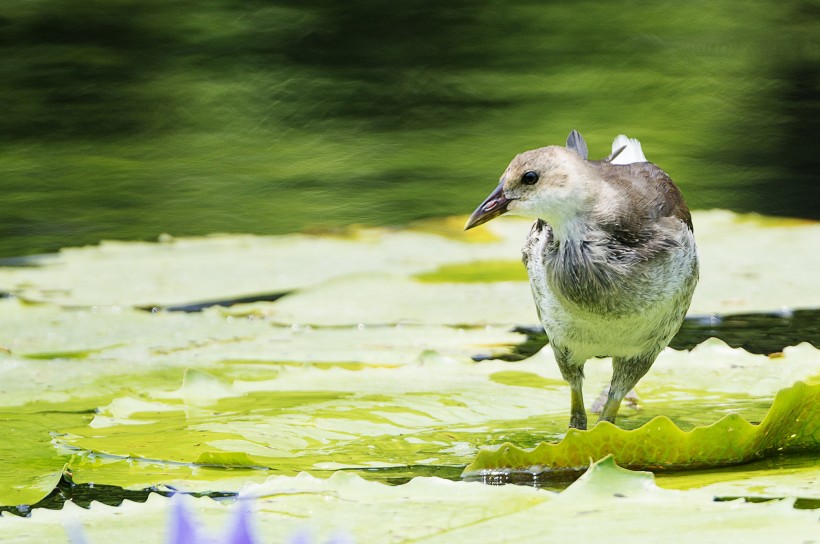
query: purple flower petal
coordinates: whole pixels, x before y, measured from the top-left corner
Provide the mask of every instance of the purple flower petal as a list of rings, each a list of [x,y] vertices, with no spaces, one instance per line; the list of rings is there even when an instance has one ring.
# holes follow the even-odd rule
[[[233,514],[232,518],[229,522],[228,532],[224,541],[227,544],[255,544],[256,540],[253,535],[251,515],[251,504],[249,500],[239,497],[233,506]]]
[[[311,544],[311,540],[309,532],[305,530],[300,530],[295,534],[291,536],[287,543],[288,544]]]
[[[167,544],[198,544],[199,540],[196,528],[196,523],[185,503],[185,499],[182,495],[176,494],[171,499],[172,503],[171,516],[169,522],[169,526]]]
[[[354,540],[349,535],[343,534],[338,534],[334,536],[329,540],[328,540],[326,544],[354,544]]]

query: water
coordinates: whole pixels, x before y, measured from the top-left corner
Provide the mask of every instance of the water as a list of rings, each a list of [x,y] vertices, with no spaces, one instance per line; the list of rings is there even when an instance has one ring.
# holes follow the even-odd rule
[[[154,493],[164,496],[171,496],[175,492],[154,487],[134,490],[111,485],[97,484],[75,484],[68,473],[64,473],[54,490],[47,496],[34,505],[7,506],[0,506],[0,514],[7,513],[24,517],[29,517],[34,509],[60,510],[68,501],[87,509],[91,507],[92,502],[96,502],[110,506],[120,506],[124,500],[143,503]],[[231,499],[236,497],[237,493],[212,492],[208,493],[189,493],[194,497],[209,497],[216,500]]]
[[[762,472],[774,469],[802,469],[816,466],[816,456],[809,452],[792,454],[787,456],[779,455],[737,465],[708,469],[667,471],[654,469],[655,477],[660,487],[675,489],[684,489],[696,486],[697,478],[714,474],[740,473],[753,474],[758,471]],[[558,491],[562,490],[579,478],[585,470],[576,471],[565,470],[536,473],[524,471],[509,471],[465,478],[466,481],[477,481],[490,485],[505,485],[509,484],[530,486]],[[799,509],[820,509],[820,501],[814,498],[804,497],[797,500],[793,507]],[[714,501],[725,501],[743,498],[750,502],[762,502],[784,497],[771,496],[768,498],[718,495],[714,497]]]
[[[337,228],[349,224],[403,224],[419,218],[469,213],[493,185],[512,156],[521,150],[562,142],[572,127],[584,133],[593,157],[606,156],[613,135],[623,131],[641,139],[648,157],[672,174],[693,208],[719,208],[817,218],[818,59],[813,3],[797,0],[777,4],[738,1],[637,4],[518,1],[488,3],[458,0],[444,4],[423,0],[389,5],[371,0],[341,3],[322,0],[171,2],[160,1],[6,0],[0,10],[0,97],[5,109],[0,121],[0,184],[4,205],[0,220],[0,257],[34,254],[106,239],[154,239],[165,231],[178,236],[220,232],[276,233]]]

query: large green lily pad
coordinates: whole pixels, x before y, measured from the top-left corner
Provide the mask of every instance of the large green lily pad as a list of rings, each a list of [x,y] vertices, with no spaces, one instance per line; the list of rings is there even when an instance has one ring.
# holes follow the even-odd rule
[[[483,445],[512,441],[526,447],[564,434],[569,394],[548,349],[521,363],[471,362],[470,353],[519,336],[495,328],[467,329],[416,326],[312,329],[277,328],[261,320],[229,319],[215,311],[189,315],[150,314],[133,311],[86,313],[52,308],[51,320],[42,313],[48,308],[7,301],[7,317],[23,330],[37,323],[47,352],[70,340],[74,355],[47,357],[33,348],[37,339],[20,334],[20,343],[0,360],[6,388],[3,399],[5,412],[36,414],[40,427],[30,430],[31,441],[17,442],[9,457],[21,469],[3,472],[5,490],[18,483],[24,469],[35,478],[54,478],[69,460],[77,482],[109,483],[134,488],[163,484],[191,490],[237,490],[243,481],[263,479],[265,472],[241,467],[251,465],[290,475],[306,469],[320,474],[343,468],[374,477],[389,477],[447,470],[455,477]],[[666,350],[641,385],[643,411],[624,409],[619,425],[635,429],[661,413],[683,428],[710,424],[733,410],[750,420],[762,419],[776,391],[792,382],[820,374],[818,350],[807,344],[786,349],[782,357],[771,359],[711,341],[688,353]],[[592,399],[608,378],[607,364],[590,362],[588,396]],[[119,323],[100,344],[103,322],[114,319]],[[127,330],[154,341],[128,342]],[[19,504],[19,495],[0,495],[4,504]],[[209,334],[222,321],[232,334]],[[31,497],[48,493],[46,487],[30,487]],[[228,474],[211,467],[236,467]],[[177,324],[185,333],[177,337],[172,330]],[[31,464],[34,457],[47,459],[47,463]]]
[[[738,414],[731,414],[708,426],[695,428],[688,432],[683,431],[666,417],[660,416],[633,430],[623,430],[608,422],[601,423],[586,431],[571,429],[563,440],[557,443],[542,443],[532,450],[524,450],[510,443],[493,450],[482,450],[477,457],[465,470],[465,475],[473,475],[505,470],[514,470],[539,472],[545,470],[576,470],[588,465],[590,459],[600,459],[612,454],[621,465],[632,468],[671,470],[687,468],[716,467],[741,463],[776,453],[820,450],[820,384],[812,386],[799,382],[792,387],[779,392],[769,412],[759,425],[750,424]]]
[[[567,421],[568,387],[559,379],[556,367],[546,354],[523,363],[486,362],[478,364],[429,352],[414,363],[400,366],[298,366],[231,359],[203,371],[188,370],[180,380],[143,388],[138,396],[126,391],[98,409],[88,426],[63,429],[58,444],[87,454],[154,463],[161,461],[199,465],[266,467],[288,475],[307,469],[319,473],[340,469],[357,470],[371,474],[407,474],[411,467],[443,468],[467,465],[481,446],[512,441],[526,445],[562,435]],[[659,358],[660,376],[647,375],[644,408],[639,412],[625,408],[621,426],[636,429],[661,413],[687,428],[710,424],[734,409],[750,420],[762,419],[776,391],[791,376],[811,377],[820,371],[819,351],[807,345],[789,349],[774,367],[767,357],[751,355],[715,342],[690,354],[668,350]],[[712,372],[725,374],[724,382],[713,382],[709,372],[692,381],[689,374],[699,365],[711,365]],[[158,484],[149,473],[131,472],[131,487]],[[750,398],[747,384],[753,380],[773,388]],[[104,466],[85,476],[79,464],[74,476],[84,482],[105,470]],[[591,388],[601,387],[607,373],[592,374]],[[172,485],[185,487],[187,483],[174,480]]]

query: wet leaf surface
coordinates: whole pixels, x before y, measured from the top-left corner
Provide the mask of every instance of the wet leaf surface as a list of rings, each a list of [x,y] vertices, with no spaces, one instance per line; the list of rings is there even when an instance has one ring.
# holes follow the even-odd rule
[[[633,430],[623,430],[605,421],[586,431],[570,429],[562,441],[557,443],[542,443],[532,450],[525,450],[507,443],[497,449],[480,451],[477,457],[464,471],[466,477],[506,471],[571,471],[586,467],[590,461],[612,455],[623,467],[661,471],[723,466],[744,463],[769,455],[820,450],[820,384],[812,386],[799,382],[793,386],[780,391],[767,415],[759,425],[753,425],[737,414],[729,414],[712,425],[697,427],[688,432],[683,431],[665,416],[660,416]]]

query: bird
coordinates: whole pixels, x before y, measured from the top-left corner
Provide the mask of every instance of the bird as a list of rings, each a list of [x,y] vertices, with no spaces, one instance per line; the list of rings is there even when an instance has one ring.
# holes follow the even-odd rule
[[[577,130],[571,130],[565,146],[553,145],[519,153],[505,170],[496,189],[478,206],[466,222],[465,231],[505,214],[535,218],[522,251],[537,312],[545,330],[562,376],[570,387],[570,428],[587,429],[587,419],[582,390],[585,363],[592,358],[612,357],[612,377],[598,421],[615,422],[622,400],[646,373],[680,327],[690,305],[700,271],[691,215],[679,189],[661,168],[646,160],[639,140],[622,135],[615,137],[609,157],[589,161],[587,144]]]

